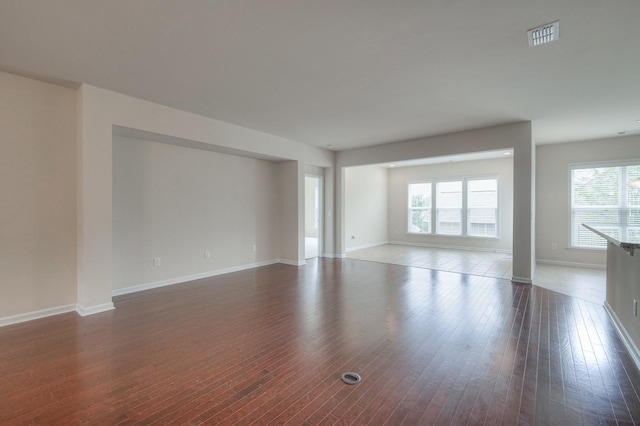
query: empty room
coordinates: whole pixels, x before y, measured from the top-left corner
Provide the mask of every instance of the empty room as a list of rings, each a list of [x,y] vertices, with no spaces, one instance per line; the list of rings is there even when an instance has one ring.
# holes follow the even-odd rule
[[[571,0],[529,2],[321,1],[158,1],[2,0],[0,12],[0,424],[231,424],[235,425],[640,424],[640,142],[640,95],[637,91],[640,2],[628,0],[613,3]]]

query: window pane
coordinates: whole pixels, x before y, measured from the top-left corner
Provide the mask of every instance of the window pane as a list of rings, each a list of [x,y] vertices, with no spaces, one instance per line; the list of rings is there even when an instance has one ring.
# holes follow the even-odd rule
[[[431,233],[431,215],[432,193],[432,183],[418,183],[416,184],[409,184],[408,189],[408,201],[409,205],[408,214],[408,232],[415,233]]]
[[[461,235],[462,231],[461,220],[461,209],[437,209],[437,233],[447,235]]]
[[[591,248],[606,248],[607,244],[606,240],[589,230],[585,228],[579,223],[574,226],[574,238],[573,245],[578,247]],[[604,227],[599,227],[598,229],[616,238],[619,236],[618,228]]]
[[[472,236],[493,237],[497,236],[497,208],[498,204],[497,193],[497,179],[487,179],[483,180],[469,180],[467,186],[467,204],[468,208],[467,217],[468,224],[467,231],[468,235]]]
[[[627,198],[629,206],[638,207],[640,208],[640,187],[634,186],[626,185],[627,189]],[[640,178],[640,165],[635,166],[631,166],[627,167],[627,174],[626,179],[627,183],[635,179]]]
[[[436,200],[438,208],[462,208],[462,184],[461,180],[456,182],[438,182],[436,186]]]
[[[468,208],[497,208],[498,204],[497,199],[497,179],[488,179],[486,180],[470,180],[468,183]]]
[[[432,187],[431,183],[421,183],[417,184],[409,184],[409,207],[424,207],[431,208],[431,195]]]
[[[602,168],[576,169],[572,171],[572,207],[578,207],[611,206],[619,206],[619,182],[620,168],[616,167]]]
[[[628,225],[633,226],[640,226],[640,208],[636,208],[638,209],[629,209],[628,212]]]
[[[453,235],[462,235],[462,181],[456,181],[454,182],[438,182],[436,185],[436,197],[437,211],[436,209],[437,221],[436,231],[438,234]]]
[[[579,226],[582,222],[595,227],[605,227],[613,225],[615,226],[619,225],[619,215],[617,209],[595,209],[574,209],[573,213],[574,220]]]
[[[468,235],[473,236],[480,236],[493,237],[497,236],[497,209],[468,209]]]
[[[409,209],[409,227],[408,232],[415,233],[431,233],[431,209]]]
[[[636,235],[640,226],[640,188],[629,186],[628,182],[640,177],[640,164],[630,166],[602,167],[575,169],[571,171],[571,198],[572,202],[571,217],[571,241],[573,246],[593,248],[597,247],[606,248],[605,240],[582,227],[582,223],[589,224],[619,240],[625,240]]]

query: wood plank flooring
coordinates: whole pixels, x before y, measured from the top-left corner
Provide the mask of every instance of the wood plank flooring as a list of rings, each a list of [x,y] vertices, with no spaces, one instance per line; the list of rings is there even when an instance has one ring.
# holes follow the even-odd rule
[[[640,376],[601,306],[538,287],[514,284],[506,280],[349,259],[322,260],[300,267],[275,265],[114,298],[117,310],[83,318],[72,313],[0,328],[0,425],[25,424],[260,424],[324,425],[341,424],[373,425],[466,424],[640,424]],[[362,375],[362,383],[350,386],[340,382],[340,375],[348,370]]]

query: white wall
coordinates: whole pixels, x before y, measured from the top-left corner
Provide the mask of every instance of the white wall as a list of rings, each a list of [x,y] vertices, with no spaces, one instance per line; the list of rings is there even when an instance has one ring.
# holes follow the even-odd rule
[[[490,250],[512,251],[513,210],[513,164],[512,157],[496,159],[459,162],[408,167],[398,167],[389,169],[389,238],[392,242]],[[448,177],[475,177],[498,176],[499,188],[499,239],[447,236],[407,234],[407,186],[410,181],[436,179]]]
[[[346,251],[383,244],[388,241],[388,173],[386,168],[377,166],[364,166],[360,167],[353,167],[345,169],[345,217]]]
[[[270,261],[276,261],[279,257],[278,165],[272,162],[119,136],[114,136],[113,145],[113,289],[119,289],[231,268],[249,266]],[[161,266],[153,267],[153,257],[161,257]],[[210,258],[205,260],[204,251],[210,252]]]
[[[576,163],[636,159],[640,159],[640,135],[597,140],[538,146],[536,150],[537,164],[537,180],[536,184],[537,202],[536,250],[539,261],[565,264],[605,266],[606,254],[604,250],[572,249],[568,248],[570,239],[570,193],[569,164]],[[553,243],[557,244],[557,249],[552,249]]]
[[[69,311],[76,303],[76,284],[75,135],[75,94],[73,90],[0,72],[0,325],[14,321],[6,317],[29,313],[38,316],[40,311],[58,308]]]

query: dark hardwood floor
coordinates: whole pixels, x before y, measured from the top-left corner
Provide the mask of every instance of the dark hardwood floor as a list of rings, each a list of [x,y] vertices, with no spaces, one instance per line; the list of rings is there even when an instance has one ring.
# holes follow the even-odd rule
[[[424,424],[640,424],[640,375],[601,306],[533,286],[513,284],[505,280],[348,259],[313,261],[303,268],[275,265],[114,298],[117,310],[82,318],[72,313],[0,328],[0,425],[13,424],[281,424],[304,425],[329,424],[415,425]],[[349,370],[362,375],[362,383],[350,386],[341,382],[340,374]]]

